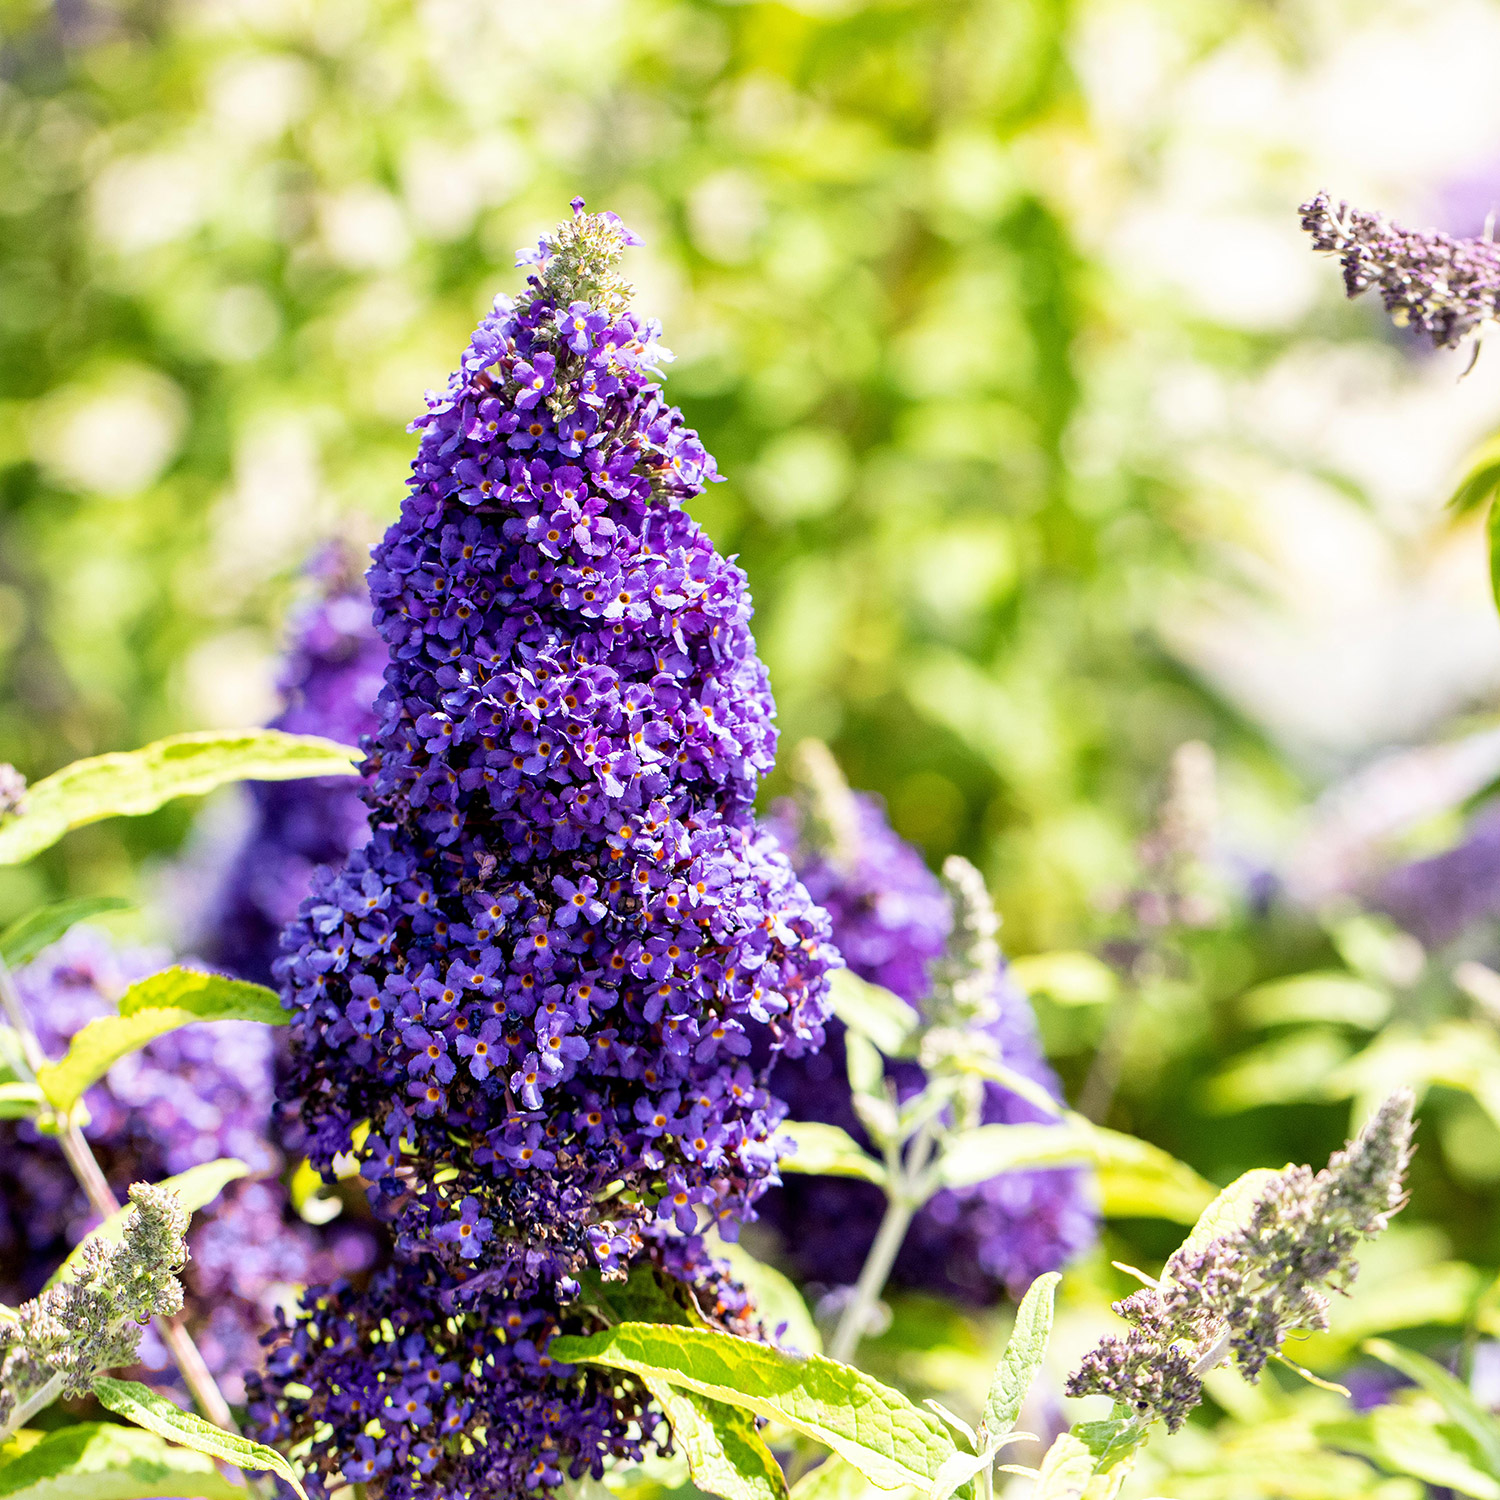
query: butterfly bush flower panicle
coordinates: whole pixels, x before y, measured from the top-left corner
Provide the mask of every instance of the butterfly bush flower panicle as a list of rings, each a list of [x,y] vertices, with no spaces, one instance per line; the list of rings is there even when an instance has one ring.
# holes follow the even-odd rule
[[[1109,1336],[1087,1355],[1067,1384],[1068,1395],[1104,1394],[1144,1422],[1161,1419],[1174,1431],[1202,1397],[1202,1376],[1227,1357],[1253,1382],[1292,1332],[1325,1330],[1329,1325],[1329,1292],[1344,1292],[1357,1274],[1356,1249],[1361,1241],[1381,1231],[1404,1201],[1402,1184],[1411,1153],[1413,1096],[1399,1089],[1375,1113],[1353,1141],[1317,1173],[1302,1165],[1275,1175],[1257,1199],[1244,1226],[1195,1248],[1187,1244],[1169,1259],[1159,1282],[1115,1304],[1115,1310],[1132,1325],[1125,1337]]]
[[[647,1262],[727,1305],[738,1297],[701,1249],[709,1225],[731,1239],[776,1175],[782,1106],[767,1089],[769,1061],[822,1043],[828,969],[838,962],[826,922],[751,811],[776,743],[767,675],[754,650],[745,576],[716,550],[683,506],[716,477],[713,460],[656,383],[657,327],[631,312],[617,262],[634,239],[612,215],[585,215],[576,215],[522,260],[534,269],[520,299],[497,298],[443,393],[430,395],[402,514],[375,549],[369,577],[377,630],[389,655],[364,771],[371,839],[315,885],[285,937],[277,971],[292,1015],[285,1098],[299,1109],[311,1162],[328,1177],[356,1166],[394,1237],[398,1264],[363,1291],[328,1292],[339,1319],[325,1319],[317,1293],[283,1332],[254,1403],[267,1432],[317,1433],[308,1464],[330,1480],[347,1470],[367,1416],[313,1414],[285,1348],[324,1358],[324,1328],[410,1328],[399,1340],[360,1344],[347,1389],[401,1382],[409,1355],[437,1373],[408,1419],[413,1442],[375,1476],[383,1494],[524,1492],[599,1471],[604,1453],[634,1454],[655,1430],[615,1378],[556,1370],[544,1352],[554,1331],[587,1327],[579,1295],[588,1276],[616,1279]],[[502,1315],[532,1331],[494,1355],[497,1377],[469,1390],[468,1370]],[[434,1426],[448,1391],[474,1407],[451,1444]],[[423,1332],[445,1317],[467,1330],[439,1351]],[[491,1436],[473,1462],[462,1448],[475,1426]]]
[[[972,1045],[975,1027],[1005,1063],[1059,1097],[1058,1083],[1041,1052],[1028,1000],[1006,973],[996,942],[996,918],[978,871],[958,860],[939,882],[913,848],[892,832],[876,799],[851,792],[833,758],[822,745],[798,748],[795,797],[777,804],[768,822],[813,896],[831,914],[834,938],[852,971],[921,1009],[930,1022],[928,1063],[944,1066],[952,1044]],[[971,1188],[941,1191],[914,1217],[892,1271],[896,1285],[942,1293],[976,1304],[992,1303],[1010,1289],[1019,1294],[1037,1274],[1060,1266],[1093,1237],[1096,1222],[1080,1169],[1009,1173]],[[878,1188],[844,1179],[793,1176],[762,1200],[762,1214],[780,1233],[789,1258],[805,1280],[830,1287],[854,1283],[877,1232],[885,1202]],[[842,1023],[833,1021],[823,1051],[777,1063],[772,1087],[788,1103],[790,1118],[831,1123],[866,1141],[847,1080]],[[1000,1085],[976,1081],[975,1104],[979,1123],[1042,1122],[1048,1115]],[[919,1061],[888,1061],[886,1074],[906,1100],[925,1085],[928,1075]]]
[[[0,1440],[58,1397],[85,1394],[95,1373],[134,1361],[140,1326],[155,1316],[171,1317],[182,1309],[183,1295],[178,1275],[189,1257],[185,1237],[188,1218],[174,1192],[137,1183],[130,1188],[130,1206],[118,1244],[95,1238],[85,1243],[73,1276],[12,1311],[0,1313]]]
[[[1347,295],[1352,298],[1378,287],[1388,313],[1398,326],[1410,326],[1440,348],[1454,348],[1500,317],[1500,247],[1488,238],[1457,238],[1437,231],[1413,232],[1392,223],[1381,214],[1359,211],[1342,202],[1335,208],[1326,193],[1320,193],[1300,208],[1302,227],[1312,236],[1315,249],[1340,256]]]
[[[483,320],[445,394],[430,399],[403,513],[375,550],[369,578],[377,628],[390,653],[366,769],[372,840],[318,883],[288,935],[280,970],[292,1010],[292,1085],[318,1168],[354,1151],[403,1252],[572,1282],[583,1266],[620,1271],[648,1239],[717,1222],[731,1234],[775,1173],[777,1106],[751,1053],[799,1052],[822,1041],[826,969],[836,961],[823,919],[751,815],[756,783],[772,762],[775,735],[766,672],[754,652],[744,575],[718,553],[681,505],[716,477],[712,460],[648,373],[657,329],[628,311],[615,265],[632,238],[612,216],[579,214],[538,248],[527,295]]]

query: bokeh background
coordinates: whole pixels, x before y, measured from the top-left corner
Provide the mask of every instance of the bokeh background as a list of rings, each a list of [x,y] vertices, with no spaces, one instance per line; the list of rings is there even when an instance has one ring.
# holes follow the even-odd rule
[[[581,193],[638,228],[637,304],[662,318],[675,359],[668,384],[728,476],[696,508],[717,542],[748,569],[787,742],[818,734],[932,859],[964,851],[990,878],[1012,953],[1095,947],[1113,932],[1176,745],[1201,738],[1219,758],[1220,851],[1242,894],[1243,919],[1204,939],[1193,978],[1166,1007],[1172,1046],[1138,1040],[1121,1108],[1208,1170],[1269,1149],[1250,1115],[1205,1162],[1160,1091],[1224,1042],[1209,999],[1330,956],[1325,904],[1352,883],[1339,859],[1385,860],[1452,842],[1500,767],[1492,728],[1500,646],[1478,516],[1456,519],[1444,504],[1500,417],[1500,359],[1424,352],[1370,306],[1344,303],[1336,267],[1309,253],[1295,210],[1319,186],[1411,221],[1477,234],[1500,196],[1500,6],[1481,0],[810,0],[780,4],[666,0],[57,0],[9,0],[0,11],[0,752],[35,777],[71,758],[189,728],[259,722],[274,711],[275,653],[310,550],[331,533],[370,540],[395,512],[413,444],[405,429],[497,290],[515,287],[514,255]],[[96,826],[0,884],[0,918],[59,891],[139,891],[160,928],[183,891],[159,871],[192,834],[192,808]],[[1461,767],[1399,766],[1371,791],[1347,780],[1391,748],[1456,741]],[[1054,1043],[1087,1059],[1101,1023],[1043,1000]]]
[[[368,543],[395,513],[414,442],[405,430],[497,291],[515,288],[514,255],[582,195],[643,233],[631,273],[676,355],[668,384],[728,476],[694,510],[749,573],[787,744],[816,734],[932,860],[965,852],[991,881],[1012,955],[1089,952],[1113,967],[1031,966],[1042,1029],[1074,1098],[1112,1047],[1120,1075],[1108,1116],[1222,1182],[1244,1167],[1326,1156],[1367,1101],[1404,1078],[1428,1092],[1412,1209],[1372,1260],[1366,1299],[1309,1360],[1343,1369],[1363,1332],[1409,1329],[1436,1349],[1500,1335],[1492,1278],[1500,1259],[1500,987],[1499,960],[1500,832],[1484,811],[1500,771],[1500,640],[1479,513],[1445,506],[1500,427],[1500,355],[1432,354],[1343,293],[1336,266],[1311,254],[1295,211],[1319,187],[1412,224],[1475,235],[1500,203],[1500,4],[1487,0],[403,0],[0,0],[0,755],[35,778],[76,757],[187,729],[261,722],[275,711],[276,656],[309,552],[332,534]],[[33,866],[0,872],[0,921],[62,892],[137,895],[136,928],[180,936],[196,877],[234,821],[232,798],[82,829]],[[1143,853],[1177,746],[1203,740],[1217,757],[1216,917],[1139,955]],[[915,1315],[902,1376],[938,1392],[981,1374],[983,1338],[927,1307]],[[1460,924],[1379,916],[1386,870],[1459,842],[1477,816],[1480,837],[1435,903]],[[1082,1298],[1097,1333],[1116,1253],[1145,1265],[1178,1231],[1145,1221],[1113,1227]],[[1169,1493],[1195,1495],[1192,1440]]]
[[[967,851],[991,875],[1016,947],[1055,945],[1090,930],[1098,891],[1121,878],[1172,746],[1202,736],[1220,751],[1229,816],[1247,855],[1275,862],[1292,808],[1380,747],[1422,739],[1487,706],[1500,674],[1500,644],[1476,538],[1441,511],[1467,452],[1500,413],[1500,362],[1427,357],[1386,330],[1376,308],[1343,308],[1335,269],[1306,253],[1294,208],[1317,187],[1470,233],[1500,199],[1500,9],[1481,0],[1255,3],[1009,0],[731,4],[660,0],[279,0],[26,4],[7,4],[0,84],[0,753],[29,771],[179,729],[257,721],[271,711],[277,630],[308,548],[330,531],[373,536],[394,511],[412,444],[404,429],[496,290],[514,285],[513,254],[581,193],[640,227],[635,282],[678,355],[670,384],[729,476],[699,507],[710,532],[748,567],[787,737],[820,733],[931,855]],[[77,840],[63,856],[104,880],[182,833],[173,815]]]

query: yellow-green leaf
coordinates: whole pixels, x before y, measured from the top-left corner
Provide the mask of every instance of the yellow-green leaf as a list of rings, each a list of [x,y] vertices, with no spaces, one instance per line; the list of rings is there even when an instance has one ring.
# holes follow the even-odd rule
[[[830,1000],[834,1013],[852,1031],[865,1037],[887,1056],[899,1056],[921,1020],[914,1008],[891,991],[862,979],[847,968],[834,970],[830,977]]]
[[[12,923],[0,935],[0,959],[9,967],[16,968],[28,962],[45,948],[62,936],[76,923],[107,912],[129,909],[132,903],[121,898],[100,896],[66,899],[29,912]]]
[[[1119,991],[1119,978],[1113,969],[1092,954],[1079,951],[1057,951],[1011,959],[1008,973],[1028,994],[1044,996],[1057,1004],[1071,1007],[1105,1004],[1116,998]]]
[[[224,784],[245,779],[270,781],[354,774],[362,752],[320,737],[292,735],[269,729],[235,731],[209,731],[173,736],[134,751],[111,753],[75,762],[27,788],[25,811],[0,821],[0,864],[19,864],[49,847],[70,830],[110,816],[148,814],[174,798],[206,793]]]
[[[199,1500],[247,1500],[244,1488],[224,1477],[209,1456],[169,1445],[154,1433],[113,1423],[87,1422],[51,1431],[0,1466],[0,1500],[150,1500],[154,1497],[195,1497]]]
[[[572,1364],[591,1364],[623,1370],[740,1407],[800,1432],[831,1448],[878,1488],[895,1489],[913,1484],[928,1490],[956,1448],[942,1423],[895,1391],[856,1370],[820,1356],[793,1357],[765,1345],[711,1330],[626,1322],[587,1338],[555,1338],[548,1350],[554,1359]]]
[[[53,1108],[66,1113],[115,1062],[161,1035],[193,1023],[226,1020],[245,1020],[284,1025],[288,1018],[275,992],[262,986],[175,966],[137,982],[121,998],[118,1015],[95,1018],[74,1034],[66,1055],[58,1062],[45,1065],[37,1071],[37,1081]]]
[[[980,1449],[992,1455],[998,1451],[998,1441],[1014,1428],[1027,1393],[1044,1359],[1053,1321],[1053,1304],[1060,1273],[1047,1272],[1033,1281],[1019,1306],[1012,1332],[992,1377],[978,1434]]]
[[[867,1154],[849,1134],[838,1127],[818,1122],[801,1122],[787,1121],[780,1127],[779,1135],[795,1144],[795,1153],[782,1156],[779,1165],[782,1173],[852,1177],[882,1185],[887,1178],[884,1165]]]
[[[93,1382],[93,1393],[103,1406],[151,1433],[213,1458],[250,1471],[270,1471],[287,1482],[303,1500],[308,1498],[291,1463],[272,1448],[244,1439],[180,1408],[142,1384],[98,1375]]]
[[[1069,1113],[1057,1124],[986,1125],[951,1136],[939,1161],[939,1174],[945,1186],[968,1186],[1010,1171],[1084,1165],[1094,1168],[1104,1211],[1107,1216],[1156,1217],[1190,1224],[1212,1199],[1217,1190],[1186,1165],[1151,1144],[1122,1133],[1095,1126],[1081,1116]]]
[[[646,1383],[671,1424],[674,1445],[685,1455],[693,1482],[699,1490],[731,1500],[786,1500],[787,1486],[779,1465],[757,1431],[753,1414],[686,1390],[677,1389],[666,1381],[648,1376]]]

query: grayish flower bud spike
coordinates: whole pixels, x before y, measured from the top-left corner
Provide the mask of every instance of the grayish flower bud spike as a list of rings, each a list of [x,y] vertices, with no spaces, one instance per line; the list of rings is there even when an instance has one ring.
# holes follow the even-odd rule
[[[1413,1095],[1403,1088],[1386,1100],[1354,1139],[1316,1175],[1306,1166],[1291,1167],[1268,1182],[1243,1226],[1196,1248],[1183,1247],[1168,1260],[1159,1283],[1113,1305],[1132,1326],[1126,1337],[1109,1336],[1087,1355],[1066,1386],[1069,1396],[1105,1394],[1144,1423],[1160,1418],[1174,1431],[1202,1397],[1202,1376],[1228,1356],[1252,1383],[1292,1332],[1325,1330],[1329,1322],[1329,1292],[1344,1292],[1357,1274],[1355,1252],[1361,1240],[1381,1231],[1404,1202],[1402,1183],[1411,1153]]]
[[[963,1030],[993,1022],[998,1010],[994,983],[1001,959],[997,938],[1000,922],[981,873],[968,861],[957,855],[945,859],[941,879],[954,916],[944,955],[933,965],[933,990],[926,1010],[933,1025]]]
[[[189,1218],[172,1191],[138,1183],[129,1190],[133,1211],[126,1218],[119,1243],[112,1245],[97,1237],[84,1244],[75,1275],[8,1313],[0,1323],[0,1442],[56,1398],[88,1392],[94,1374],[135,1361],[140,1326],[156,1316],[171,1317],[182,1308],[182,1288],[178,1276],[188,1257],[185,1235]]]
[[[860,857],[859,806],[845,776],[828,747],[820,740],[808,739],[799,743],[792,758],[791,770],[801,838],[810,856],[821,858],[845,876],[855,867]]]

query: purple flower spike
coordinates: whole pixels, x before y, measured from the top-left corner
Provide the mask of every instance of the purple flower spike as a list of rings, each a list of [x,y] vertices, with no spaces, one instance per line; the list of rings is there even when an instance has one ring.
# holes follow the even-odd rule
[[[586,1326],[580,1282],[643,1270],[693,1282],[695,1300],[744,1332],[743,1301],[703,1252],[700,1233],[716,1222],[731,1235],[775,1177],[781,1105],[766,1087],[771,1060],[821,1045],[833,949],[826,920],[752,816],[756,786],[774,758],[773,702],[752,638],[746,581],[683,509],[716,476],[713,461],[652,377],[657,328],[630,313],[614,264],[631,237],[613,216],[581,214],[541,242],[527,296],[484,319],[442,397],[431,397],[402,513],[376,548],[368,582],[389,659],[364,769],[370,836],[338,870],[321,872],[285,938],[277,970],[292,1016],[285,1100],[299,1109],[312,1163],[328,1177],[351,1155],[361,1163],[374,1211],[393,1228],[398,1266],[366,1293],[337,1289],[308,1300],[274,1357],[255,1406],[265,1434],[309,1444],[314,1493],[342,1480],[374,1405],[329,1410],[324,1390],[379,1392],[382,1407],[423,1368],[419,1394],[391,1414],[412,1437],[376,1482],[381,1496],[519,1494],[601,1471],[602,1456],[636,1454],[654,1419],[632,1430],[634,1396],[614,1402],[615,1376],[558,1373],[545,1351],[554,1330]],[[444,1328],[432,1309],[476,1305],[506,1350],[477,1390],[467,1378],[485,1338]],[[473,1403],[475,1424],[504,1435],[504,1443],[455,1445],[438,1430],[446,1402]],[[342,1318],[351,1330],[393,1324],[398,1340],[352,1350],[343,1370],[324,1331]]]

